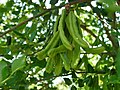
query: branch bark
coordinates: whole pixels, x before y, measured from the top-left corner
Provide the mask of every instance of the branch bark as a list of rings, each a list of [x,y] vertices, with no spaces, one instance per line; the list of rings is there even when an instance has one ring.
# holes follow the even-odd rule
[[[30,18],[29,18],[26,20],[11,28],[7,31],[2,33],[3,32],[0,32],[1,33],[3,34],[0,34],[0,37],[2,37],[8,33],[12,32],[12,31],[21,26],[24,24],[25,24],[30,21],[36,18],[38,18],[38,17],[43,15],[53,10],[55,10],[65,6],[69,4],[70,5],[77,4],[78,3],[89,2],[93,0],[77,0],[63,5],[57,6],[53,8],[47,9],[43,12],[36,15]]]
[[[91,30],[87,29],[85,25],[80,25],[81,27],[89,33],[94,37],[97,38],[97,37]]]
[[[106,32],[108,38],[111,42],[114,48],[117,50],[119,46],[119,44],[116,40],[115,36],[111,34],[109,29],[107,28],[109,27],[105,27],[104,24],[108,26],[106,22],[104,22],[102,17],[101,16],[97,14],[97,18],[100,20],[103,25],[103,27]],[[115,26],[116,18],[115,13],[113,13],[113,25],[111,25],[111,28],[116,30],[117,31]],[[90,3],[90,7],[93,8],[93,7]]]
[[[39,82],[47,80],[54,79],[58,77],[62,77],[72,75],[72,71],[71,73],[64,74],[57,76],[51,76],[46,78],[42,77],[41,78],[41,79],[36,82],[40,81]],[[80,74],[89,74],[87,73],[92,74],[105,74],[107,73],[103,70],[102,72],[102,70],[100,71],[89,72],[83,71],[75,71],[75,73]]]

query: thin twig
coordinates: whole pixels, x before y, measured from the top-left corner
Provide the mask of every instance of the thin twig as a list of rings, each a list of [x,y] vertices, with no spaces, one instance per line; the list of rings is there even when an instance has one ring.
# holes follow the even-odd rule
[[[81,27],[89,33],[94,37],[97,38],[97,37],[91,30],[87,29],[85,25],[80,25]]]
[[[7,31],[1,34],[0,33],[0,37],[2,37],[8,33],[9,33],[16,29],[24,24],[25,24],[30,21],[36,18],[38,18],[38,17],[43,15],[53,10],[59,9],[59,8],[63,7],[68,4],[71,5],[79,3],[88,2],[93,1],[91,0],[77,0],[63,5],[57,6],[53,8],[47,9],[43,12],[36,15],[30,18],[29,18],[26,20],[11,28]]]
[[[43,12],[37,15],[27,19],[27,20],[24,21],[15,26],[11,28],[7,31],[5,32],[1,35],[0,36],[1,37],[2,37],[8,33],[11,32],[24,24],[28,23],[27,22],[32,20],[33,19],[43,15],[49,11],[49,9],[48,9]]]
[[[39,82],[47,80],[54,79],[58,77],[62,77],[72,75],[72,71],[71,73],[69,73],[57,76],[50,76],[46,78],[44,78],[44,77],[39,80]],[[83,71],[75,71],[76,74],[84,74],[88,73],[95,74],[105,74],[107,72],[103,71],[95,71],[91,72]],[[37,80],[37,82],[38,82],[38,81]]]
[[[120,0],[117,0],[117,3],[120,7]]]
[[[75,73],[79,74],[82,73],[89,73],[93,74],[91,73],[100,74],[105,74],[107,72],[103,71],[95,71],[91,72],[81,71],[76,71]]]
[[[108,24],[105,22],[103,20],[100,15],[96,14],[98,15],[96,16],[101,22],[102,23],[105,30],[108,38],[111,42],[113,46],[115,49],[119,47],[118,43],[116,43],[115,37],[110,33],[108,28],[109,27]],[[111,28],[116,30],[116,28],[111,25]],[[90,7],[93,8],[93,7],[90,3]],[[108,27],[105,27],[104,24],[108,26]]]

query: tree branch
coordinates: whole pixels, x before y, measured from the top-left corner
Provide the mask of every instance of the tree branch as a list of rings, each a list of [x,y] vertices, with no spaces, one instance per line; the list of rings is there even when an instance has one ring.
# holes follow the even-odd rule
[[[36,15],[30,18],[29,18],[26,20],[11,28],[7,31],[1,34],[0,33],[0,37],[2,37],[8,33],[9,33],[16,29],[24,24],[25,24],[30,21],[36,18],[38,18],[38,17],[43,15],[53,10],[55,10],[65,6],[69,4],[70,5],[77,4],[78,3],[89,2],[93,0],[77,0],[63,5],[57,6],[53,8],[47,9],[43,12]]]
[[[85,25],[80,25],[81,27],[89,33],[94,37],[97,38],[97,37],[91,30],[87,29]]]
[[[42,77],[44,78],[40,77],[42,78],[36,82],[40,81],[39,82],[47,80],[54,79],[58,77],[60,77],[72,75],[72,71],[71,73],[64,74],[57,76],[50,76],[46,78]],[[86,74],[84,73],[88,74],[86,73],[93,74],[105,74],[107,72],[100,70],[102,71],[95,71],[91,72],[83,71],[75,71],[75,73],[80,74]]]
[[[120,6],[120,0],[117,0],[118,5]]]
[[[43,15],[49,11],[49,9],[48,9],[43,12],[37,15],[27,19],[27,20],[24,21],[15,26],[11,28],[7,31],[5,32],[1,35],[0,36],[1,37],[2,37],[8,33],[11,32],[24,24],[28,23],[27,22],[32,20],[33,19]]]
[[[109,26],[108,25],[107,23],[103,21],[103,17],[102,19],[101,16],[97,14],[97,18],[100,20],[103,25],[104,29],[106,32],[108,38],[111,42],[114,48],[117,49],[118,49],[119,45],[117,41],[116,43],[116,40],[114,36],[110,33],[108,28]],[[115,27],[115,16],[113,20],[114,20],[113,24],[114,22],[113,27],[111,24],[112,29],[115,29],[117,31]],[[90,7],[93,8],[93,7],[90,3]],[[105,26],[106,24],[108,27],[106,27]],[[104,25],[104,24],[105,24],[105,25]]]

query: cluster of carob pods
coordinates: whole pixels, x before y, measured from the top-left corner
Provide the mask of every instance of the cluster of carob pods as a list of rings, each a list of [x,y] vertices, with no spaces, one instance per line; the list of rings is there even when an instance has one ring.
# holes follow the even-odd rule
[[[58,16],[54,25],[54,29],[53,36],[46,47],[37,53],[36,55],[39,60],[47,60],[46,68],[46,72],[49,73],[54,72],[55,75],[59,75],[62,71],[63,66],[65,69],[65,70],[69,71],[71,68],[74,69],[76,68],[80,60],[80,55],[81,51],[80,47],[87,53],[93,53],[98,54],[102,53],[105,49],[103,46],[95,48],[90,48],[88,42],[86,42],[83,38],[82,32],[80,27],[80,23],[74,11],[69,11],[69,13],[66,13],[66,9],[64,9],[63,11],[62,9],[62,14],[59,16]]]

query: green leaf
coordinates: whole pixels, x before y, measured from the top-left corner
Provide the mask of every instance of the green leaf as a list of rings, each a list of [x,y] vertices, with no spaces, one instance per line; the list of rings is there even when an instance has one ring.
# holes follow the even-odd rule
[[[20,11],[13,11],[12,14],[19,15]]]
[[[13,57],[12,55],[5,55],[3,56],[7,59],[11,59],[12,61]]]
[[[103,81],[103,90],[108,90],[108,84],[107,86],[108,82],[107,84],[108,79],[107,75],[105,75]],[[103,78],[103,77],[102,76],[102,78]]]
[[[119,80],[120,80],[120,49],[119,47],[117,55],[115,59],[116,63],[115,63],[117,75]]]
[[[115,75],[111,75],[109,78],[109,82],[107,83],[114,83],[112,84],[119,83],[120,83],[118,77]]]
[[[71,90],[77,90],[77,88],[73,85],[72,84]]]
[[[51,0],[50,3],[51,5],[55,5],[58,1],[59,0]]]
[[[116,0],[100,0],[98,1],[103,2],[107,4],[106,10],[109,12],[113,12],[118,11],[119,13],[120,9],[119,5],[116,4]],[[119,1],[120,0],[118,0],[118,1]]]
[[[27,16],[23,16],[19,19],[18,23],[25,22],[23,21],[27,20]],[[15,30],[23,30],[26,26],[27,23],[26,23],[22,25]]]
[[[34,39],[37,33],[35,29],[31,34],[30,39],[30,41],[31,43]]]
[[[87,66],[87,71],[90,72],[94,72],[94,68],[89,64]]]
[[[98,78],[99,80],[98,75],[94,75],[94,78],[92,79],[93,81],[92,87],[91,85],[92,90],[100,90],[99,88],[99,84],[98,80],[99,82]]]
[[[6,82],[8,86],[12,86],[12,87],[16,86],[20,86],[21,82],[23,86],[25,83],[23,80],[25,80],[25,79],[27,75],[28,74],[26,74],[22,71],[18,70],[18,71],[13,74],[15,75],[10,76]],[[19,83],[19,84],[18,85],[18,83]]]
[[[101,14],[99,13],[101,13],[99,8],[95,7],[91,8],[93,9],[93,12],[99,15]]]
[[[4,46],[0,46],[0,53],[1,55],[6,54],[9,52],[9,48]]]
[[[50,19],[51,13],[46,14],[43,18],[44,18],[44,21],[48,21]]]
[[[68,2],[71,2],[75,0],[73,0],[68,0]]]
[[[7,36],[7,43],[6,43],[8,46],[11,45],[11,40],[12,40],[11,36]]]
[[[23,2],[28,2],[28,0],[21,0],[23,4]]]
[[[0,61],[0,82],[7,78],[8,74],[8,72],[7,63],[4,61]]]
[[[72,83],[72,81],[68,78],[64,78],[64,80],[67,85],[71,85]]]
[[[93,44],[93,46],[98,46],[100,43],[100,39],[98,38],[97,37]]]
[[[14,3],[15,2],[11,0],[7,2],[6,5],[7,10],[10,10],[12,7]]]
[[[53,13],[53,14],[58,16],[59,13],[59,9],[55,9]]]
[[[86,2],[82,2],[84,3],[81,3],[77,6],[81,7],[84,7],[88,5]]]
[[[109,15],[108,14],[107,10],[102,8],[100,10],[102,15],[105,16]]]
[[[86,78],[86,83],[89,87],[92,86],[93,82],[92,77],[91,75]]]
[[[111,4],[115,3],[116,0],[98,0],[103,3],[103,2],[107,4]]]
[[[12,68],[10,69],[12,69],[12,73],[16,72],[18,70],[22,69],[25,65],[26,64],[25,60],[25,56],[23,56],[19,58],[14,60],[12,64]]]
[[[45,67],[47,62],[44,60],[39,61],[41,60],[39,60],[35,57],[30,57],[30,58],[33,62],[31,66],[35,67],[33,66],[39,66],[40,68],[44,68]]]
[[[83,87],[84,85],[84,83],[82,79],[79,79],[78,82],[79,87]]]
[[[19,89],[17,90],[25,90],[25,86],[19,86]]]
[[[27,32],[30,34],[35,31],[36,31],[37,25],[39,23],[33,22],[31,27],[29,31]]]
[[[45,70],[44,74],[44,78],[48,78],[53,77],[53,73],[47,73]]]
[[[43,0],[39,0],[39,2],[43,2]]]
[[[110,75],[115,75],[116,73],[116,71],[113,67],[110,71]]]
[[[42,37],[44,38],[38,38],[38,43],[46,40],[46,38]]]
[[[72,72],[72,78],[77,78],[77,76],[75,72]]]
[[[0,5],[0,17],[2,17],[4,12],[5,12],[5,7],[4,9],[3,5]]]
[[[25,35],[20,33],[16,30],[17,31],[14,30],[13,32],[19,37],[23,39],[26,39]]]

